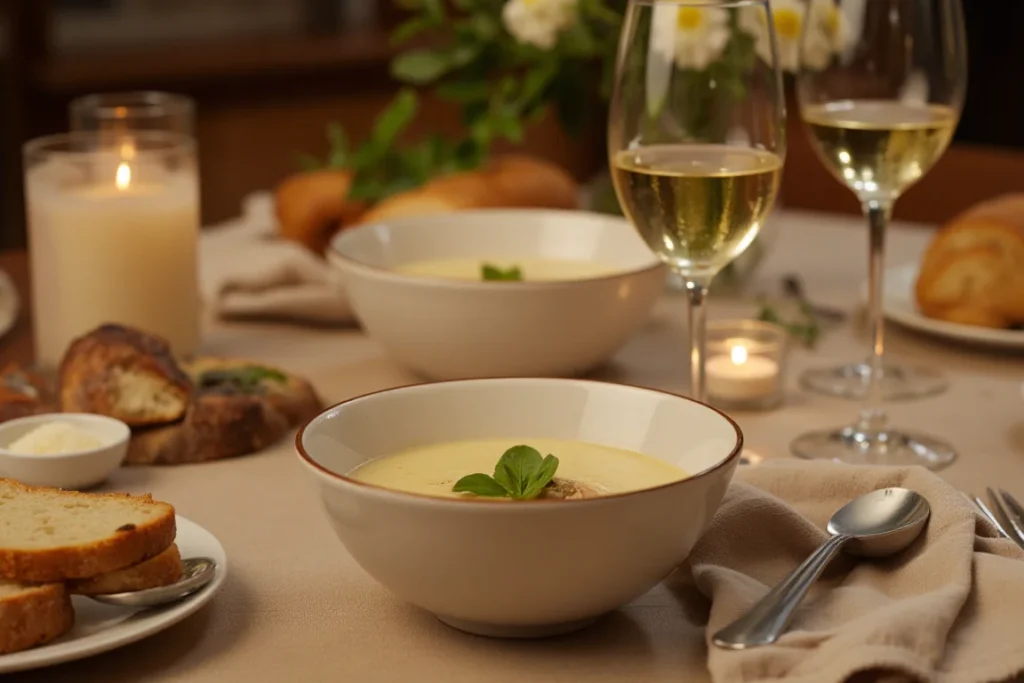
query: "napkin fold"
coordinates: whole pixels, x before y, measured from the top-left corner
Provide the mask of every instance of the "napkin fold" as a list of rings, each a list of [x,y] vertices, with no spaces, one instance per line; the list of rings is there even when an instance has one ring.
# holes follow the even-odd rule
[[[281,320],[319,324],[345,324],[353,322],[353,314],[339,276],[325,261],[300,245],[279,238],[276,233],[272,194],[260,193],[245,198],[241,216],[233,221],[204,230],[199,242],[200,285],[204,300],[217,316],[226,319],[254,319]]]
[[[1003,681],[1024,670],[1024,551],[1000,536],[963,496],[937,476],[921,468],[877,468],[818,463],[777,462],[740,470],[711,526],[688,560],[693,573],[681,572],[682,593],[707,610],[709,668],[715,683],[749,683],[781,680],[796,683],[835,683],[866,680],[903,680],[944,683],[976,683]],[[916,490],[930,502],[932,514],[924,534],[909,549],[891,558],[868,560],[843,554],[835,559],[798,610],[788,632],[774,645],[743,651],[725,651],[711,644],[709,636],[742,614],[827,538],[825,526],[833,513],[856,496],[893,485]]]

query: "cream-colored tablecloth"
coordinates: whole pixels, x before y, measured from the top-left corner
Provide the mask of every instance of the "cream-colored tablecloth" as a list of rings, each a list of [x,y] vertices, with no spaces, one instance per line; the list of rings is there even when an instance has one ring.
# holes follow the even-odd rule
[[[153,494],[174,503],[181,513],[209,529],[222,540],[232,563],[229,581],[209,607],[174,628],[127,648],[54,668],[12,675],[20,683],[120,682],[257,683],[341,681],[359,683],[420,681],[444,683],[505,683],[524,681],[588,683],[698,683],[708,680],[704,636],[669,581],[584,632],[566,638],[536,642],[507,642],[477,638],[456,632],[392,597],[361,571],[336,540],[294,455],[290,440],[263,454],[228,462],[180,468],[123,470],[109,487]],[[944,435],[959,447],[963,456],[942,474],[959,489],[977,491],[995,483],[1024,495],[1024,357],[956,346],[891,327],[890,348],[895,358],[943,368],[953,380],[950,392],[933,399],[891,406],[898,423]],[[270,361],[310,376],[329,402],[414,380],[357,331],[329,331],[282,326],[210,324],[207,351]],[[866,269],[866,231],[860,220],[793,213],[778,216],[783,230],[758,279],[773,288],[781,273],[800,272],[817,300],[855,310]],[[854,416],[856,404],[810,396],[797,390],[796,374],[806,367],[855,359],[865,352],[865,337],[853,324],[826,337],[816,352],[798,351],[793,358],[787,406],[777,412],[736,414],[750,448],[767,457],[787,457],[789,440],[806,428],[843,423]],[[646,328],[630,342],[603,378],[681,391],[686,362],[683,300],[667,296]],[[890,264],[913,261],[927,242],[927,230],[894,230],[890,242]],[[751,303],[713,300],[712,317],[748,316],[755,310]]]

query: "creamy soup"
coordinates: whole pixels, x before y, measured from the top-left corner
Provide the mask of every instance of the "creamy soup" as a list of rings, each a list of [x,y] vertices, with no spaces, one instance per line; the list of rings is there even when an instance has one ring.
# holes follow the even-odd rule
[[[654,487],[687,478],[687,474],[678,467],[650,456],[627,450],[569,440],[535,438],[531,439],[493,439],[460,441],[422,446],[368,461],[350,472],[349,476],[358,480],[383,487],[414,493],[443,497],[462,497],[470,494],[452,493],[452,487],[460,478],[473,473],[491,474],[498,460],[507,449],[520,444],[530,445],[544,455],[551,454],[558,458],[559,464],[555,476],[556,480],[579,482],[597,495],[606,495]]]
[[[524,281],[553,281],[583,279],[612,275],[621,271],[604,263],[578,260],[538,259],[524,259],[514,260],[502,259],[456,258],[418,261],[402,264],[393,269],[397,272],[409,275],[447,279],[483,281],[482,269],[485,264],[493,266],[503,271],[518,267]]]

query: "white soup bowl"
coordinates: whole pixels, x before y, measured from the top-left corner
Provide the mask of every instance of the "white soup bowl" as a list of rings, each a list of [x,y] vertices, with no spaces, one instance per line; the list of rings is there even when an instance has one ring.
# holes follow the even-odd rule
[[[354,311],[368,335],[381,344],[398,363],[418,374],[434,380],[506,376],[576,376],[609,359],[647,319],[665,281],[664,268],[625,218],[578,211],[518,209],[490,209],[401,218],[342,230],[333,240],[326,257],[339,272]],[[517,259],[548,259],[598,262],[612,268],[612,274],[571,280],[502,282],[440,279],[396,272],[394,267],[421,260],[472,258],[512,263]]]
[[[372,577],[406,601],[427,610],[454,627],[477,634],[505,637],[536,637],[572,631],[644,594],[683,562],[714,516],[739,460],[743,437],[736,423],[721,412],[687,398],[648,389],[583,380],[515,378],[444,382],[393,389],[349,400],[326,410],[298,431],[297,452],[319,490],[333,529],[353,557]],[[432,497],[381,488],[347,476],[367,460],[423,445],[484,438],[550,438],[575,440],[636,451],[677,465],[691,475],[679,481],[647,489],[576,501],[536,500],[521,503]]]

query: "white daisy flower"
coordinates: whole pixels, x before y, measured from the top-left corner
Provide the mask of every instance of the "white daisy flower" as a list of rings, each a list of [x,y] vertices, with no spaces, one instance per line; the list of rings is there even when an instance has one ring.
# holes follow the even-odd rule
[[[578,0],[508,0],[502,10],[502,17],[506,30],[520,42],[533,45],[543,49],[550,49],[554,47],[561,32],[572,25],[576,21]]]
[[[826,68],[834,56],[844,51],[850,42],[850,27],[847,18],[833,0],[810,0],[807,33],[804,39],[802,59],[805,66],[817,70]]]
[[[673,45],[673,51],[675,62],[679,67],[697,70],[703,70],[720,57],[731,36],[729,24],[729,13],[724,9],[716,7],[685,6],[674,8],[675,39]]]
[[[801,37],[805,19],[805,3],[801,0],[771,0],[772,17],[778,49],[779,67],[785,71],[796,72],[800,65]],[[739,19],[740,27],[754,38],[756,54],[766,62],[771,63],[772,57],[770,36],[767,13],[763,7],[747,7],[742,10]]]

